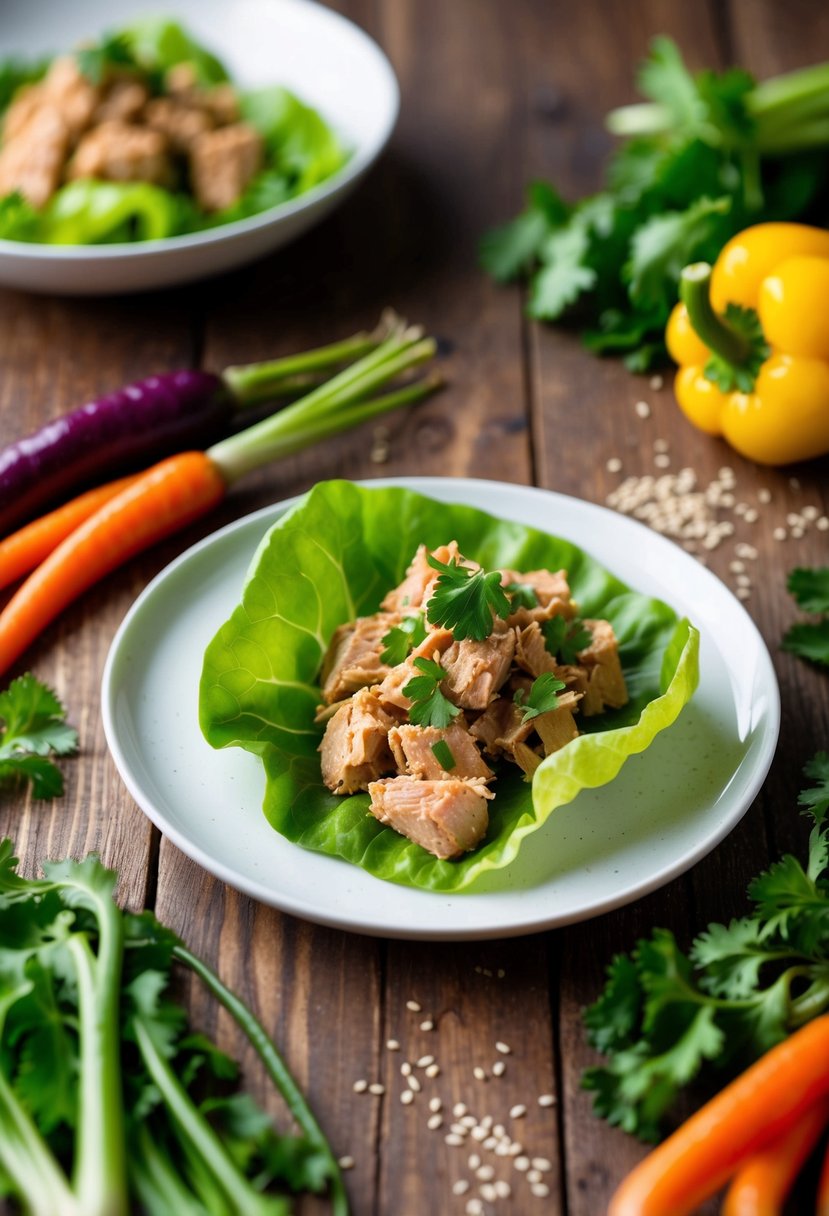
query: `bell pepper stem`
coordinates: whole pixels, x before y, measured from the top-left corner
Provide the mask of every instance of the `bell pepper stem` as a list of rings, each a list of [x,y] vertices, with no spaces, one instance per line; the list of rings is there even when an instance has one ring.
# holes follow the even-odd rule
[[[690,322],[697,335],[708,348],[726,362],[739,367],[748,363],[753,352],[752,343],[742,334],[729,325],[727,321],[714,310],[710,295],[711,267],[708,263],[700,262],[684,267],[680,279],[680,297],[687,309]]]

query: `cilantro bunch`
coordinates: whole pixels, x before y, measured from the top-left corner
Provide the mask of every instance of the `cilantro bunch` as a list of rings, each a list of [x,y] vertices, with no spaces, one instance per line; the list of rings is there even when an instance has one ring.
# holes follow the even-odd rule
[[[829,666],[829,567],[816,568],[796,568],[789,574],[788,589],[800,608],[809,613],[816,614],[819,619],[814,622],[798,622],[791,626],[783,638],[782,648],[802,658],[820,665]]]
[[[800,793],[799,804],[813,821],[806,866],[788,854],[750,883],[751,913],[726,925],[712,924],[695,939],[688,954],[683,953],[670,930],[656,929],[629,954],[615,957],[608,969],[606,986],[598,1001],[584,1013],[590,1043],[607,1057],[606,1064],[586,1070],[582,1085],[594,1093],[594,1110],[610,1122],[645,1139],[658,1139],[661,1122],[682,1088],[708,1067],[729,1073],[741,1068],[829,1007],[829,753],[819,753],[804,767],[804,775],[815,784]]]
[[[486,235],[482,244],[482,264],[497,281],[529,279],[529,315],[544,320],[572,320],[582,327],[585,344],[596,353],[621,354],[632,369],[642,371],[664,357],[663,331],[676,297],[680,270],[691,261],[712,261],[729,238],[749,225],[766,220],[824,220],[829,193],[825,149],[829,142],[829,64],[806,69],[759,83],[741,69],[690,74],[676,45],[666,37],[656,38],[638,76],[638,87],[649,102],[614,110],[606,120],[610,129],[625,140],[610,159],[605,190],[574,204],[566,203],[552,185],[538,181],[529,187],[526,210],[508,225]]]
[[[128,1211],[157,1216],[289,1216],[288,1191],[328,1189],[333,1216],[347,1216],[348,1204],[336,1161],[313,1116],[261,1024],[234,993],[150,913],[124,913],[113,900],[117,877],[94,856],[45,864],[43,880],[20,876],[10,840],[0,844],[0,1198],[15,1198],[31,1216],[127,1216]],[[248,1036],[303,1134],[289,1137],[278,1136],[269,1119],[237,1085],[237,1065],[204,1036],[190,1031],[185,1012],[168,993],[174,962],[195,972]]]
[[[50,757],[70,755],[77,751],[78,733],[66,723],[66,710],[53,691],[29,673],[12,681],[0,696],[0,785],[10,785],[23,780],[31,783],[33,797],[43,799],[60,796],[64,791],[62,774]]]

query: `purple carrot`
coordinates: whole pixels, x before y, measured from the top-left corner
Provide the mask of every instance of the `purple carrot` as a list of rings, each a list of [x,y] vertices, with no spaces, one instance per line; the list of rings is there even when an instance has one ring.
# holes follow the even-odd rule
[[[199,370],[181,370],[154,375],[107,394],[52,421],[33,434],[0,450],[0,537],[79,490],[141,468],[175,452],[193,448],[202,450],[242,426],[240,410],[282,396],[294,396],[319,382],[319,372],[374,350],[394,322],[385,317],[375,334],[361,333],[336,344],[277,360],[228,368],[221,375]]]

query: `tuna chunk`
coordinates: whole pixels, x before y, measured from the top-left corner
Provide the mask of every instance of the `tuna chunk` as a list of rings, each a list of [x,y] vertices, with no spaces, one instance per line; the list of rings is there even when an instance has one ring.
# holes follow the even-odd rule
[[[177,152],[188,152],[191,146],[197,138],[215,127],[212,117],[207,111],[169,97],[158,97],[147,103],[145,115],[148,126],[164,134],[173,149]]]
[[[441,687],[445,694],[454,704],[466,709],[483,710],[492,701],[507,678],[515,651],[515,632],[497,619],[492,635],[483,641],[468,639],[456,641],[443,653],[441,662],[448,675]]]
[[[394,762],[388,742],[388,732],[395,722],[382,708],[374,695],[367,689],[360,689],[353,698],[343,704],[328,722],[320,748],[322,778],[327,787],[337,794],[349,794],[368,788],[369,783],[386,773],[394,772]]]
[[[579,733],[573,716],[581,699],[580,695],[569,691],[559,694],[557,707],[532,719],[532,726],[541,739],[545,755],[550,755],[578,737]]]
[[[53,107],[44,106],[36,109],[24,127],[0,149],[0,197],[18,190],[34,208],[40,208],[48,201],[59,185],[69,144],[69,131],[59,112]]]
[[[400,620],[395,614],[379,613],[340,626],[336,629],[323,662],[321,674],[323,700],[329,704],[347,697],[358,689],[381,681],[392,669],[380,659],[384,648],[382,639]]]
[[[486,710],[470,728],[470,734],[481,742],[486,753],[493,756],[498,756],[506,752],[513,755],[517,744],[523,744],[532,733],[534,728],[532,720],[523,723],[523,714],[510,698],[500,696],[490,704]]]
[[[190,148],[190,172],[194,193],[199,204],[205,211],[217,211],[233,205],[240,197],[262,166],[264,155],[264,141],[258,131],[247,123],[238,123],[206,132],[195,139]]]
[[[558,666],[555,662],[554,658],[547,649],[544,636],[538,621],[533,621],[524,628],[516,631],[517,635],[516,641],[515,660],[518,666],[535,678],[544,673],[558,674]]]
[[[572,598],[565,570],[554,572],[544,570],[522,572],[502,570],[502,585],[516,583],[529,588],[535,593],[537,604],[532,607],[519,607],[508,617],[508,624],[523,629],[533,621],[544,621],[556,615],[560,615],[570,619],[576,615],[578,608]]]
[[[475,847],[484,836],[488,825],[487,798],[493,796],[482,782],[469,782],[455,779],[421,780],[408,776],[399,777],[373,782],[369,787],[372,812],[379,821],[390,826],[440,859],[452,859]]]
[[[582,711],[587,717],[603,712],[606,707],[619,708],[628,702],[628,694],[619,657],[617,641],[611,624],[604,620],[585,620],[584,625],[592,634],[592,643],[578,654],[579,664],[585,668],[587,673],[587,685],[581,707]]]
[[[100,100],[101,92],[81,71],[74,56],[62,56],[54,60],[42,82],[44,104],[58,111],[70,133],[74,141],[92,122],[94,111]]]
[[[381,702],[387,707],[407,711],[411,705],[411,700],[403,694],[403,689],[410,680],[421,673],[414,665],[414,659],[418,657],[435,660],[443,663],[442,652],[453,644],[453,636],[450,631],[438,629],[429,633],[427,637],[410,655],[403,663],[390,670],[388,675],[375,690]],[[446,693],[445,683],[441,683],[441,690]]]
[[[409,724],[394,727],[389,733],[389,744],[400,772],[422,779],[437,779],[449,775],[457,779],[477,778],[487,781],[494,775],[481,756],[478,745],[461,721],[452,723],[448,728],[424,727]],[[434,745],[443,741],[451,752],[454,765],[448,769],[444,768],[433,751]]]
[[[452,558],[458,559],[461,555],[456,541],[452,541],[447,545],[441,546],[430,552],[425,545],[419,546],[414,558],[408,568],[403,582],[388,594],[382,602],[381,607],[389,611],[401,611],[425,606],[432,594],[439,573],[428,564],[427,557],[430,555],[447,565]],[[464,565],[474,570],[479,569],[478,563],[464,560]]]
[[[130,122],[137,121],[148,100],[149,94],[146,86],[134,78],[125,75],[113,78],[105,88],[103,97],[97,106],[93,118],[95,124],[108,121]]]
[[[68,167],[68,177],[72,179],[85,178],[122,182],[142,181],[164,186],[172,181],[172,167],[168,152],[167,140],[160,132],[118,121],[107,121],[97,126],[82,138]]]

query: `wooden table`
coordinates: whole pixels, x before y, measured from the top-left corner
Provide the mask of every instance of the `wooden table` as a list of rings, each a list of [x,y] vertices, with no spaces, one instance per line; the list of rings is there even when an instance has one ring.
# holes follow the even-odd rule
[[[676,37],[695,66],[740,62],[761,76],[829,56],[829,9],[803,0],[689,4],[674,0],[561,3],[539,0],[345,0],[337,5],[367,29],[389,53],[402,84],[403,116],[384,162],[341,211],[290,249],[251,269],[191,289],[115,300],[63,300],[0,292],[0,439],[11,439],[86,398],[155,370],[195,364],[217,367],[292,351],[371,325],[387,303],[442,337],[448,388],[430,403],[392,420],[388,463],[371,463],[367,435],[350,435],[249,480],[211,520],[127,566],[65,614],[20,665],[56,686],[81,734],[81,756],[65,764],[68,792],[54,806],[5,797],[0,806],[0,829],[14,838],[29,873],[45,858],[97,849],[121,874],[120,897],[131,906],[149,905],[253,1003],[308,1094],[338,1153],[355,1158],[347,1183],[356,1216],[413,1216],[462,1213],[469,1196],[454,1197],[451,1183],[469,1175],[466,1150],[446,1146],[444,1132],[428,1131],[426,1102],[400,1105],[400,1059],[435,1053],[442,1071],[433,1084],[447,1108],[459,1101],[502,1122],[513,1103],[529,1103],[520,1136],[530,1153],[548,1158],[550,1199],[536,1198],[515,1172],[512,1199],[487,1210],[598,1216],[615,1184],[643,1151],[634,1141],[594,1119],[578,1076],[589,1061],[579,1011],[598,994],[606,961],[656,924],[671,927],[685,945],[707,921],[741,914],[747,880],[782,850],[802,848],[808,831],[794,808],[802,764],[829,739],[829,680],[777,648],[796,611],[785,591],[785,575],[794,564],[826,564],[826,532],[776,542],[771,529],[806,503],[828,508],[826,462],[798,471],[759,471],[682,421],[669,388],[655,389],[614,362],[595,360],[568,334],[527,323],[519,290],[495,288],[475,266],[480,233],[516,212],[526,180],[547,175],[574,197],[596,187],[610,142],[600,122],[607,108],[633,99],[632,70],[657,31]],[[620,480],[605,464],[618,455],[625,473],[651,473],[656,439],[667,440],[675,464],[691,465],[704,483],[725,463],[736,469],[739,496],[752,503],[763,486],[774,496],[756,524],[739,523],[737,536],[758,548],[750,610],[771,650],[781,687],[783,724],[779,750],[764,789],[734,834],[691,872],[635,905],[582,925],[509,942],[434,945],[370,939],[309,925],[261,906],[216,882],[159,836],[130,799],[108,755],[101,726],[98,684],[114,630],[138,592],[175,555],[218,525],[330,476],[429,474],[486,477],[546,487],[602,503]],[[226,1021],[195,987],[187,996],[195,1020],[236,1053],[242,1050]],[[476,1083],[472,1068],[492,1066],[497,1039],[512,1047],[503,1077]],[[728,582],[733,549],[723,544],[709,561]],[[386,1084],[385,1098],[354,1094],[358,1077]],[[410,999],[434,1016],[435,1031],[420,1031]],[[242,1051],[254,1092],[260,1089],[256,1064]],[[652,408],[645,421],[633,409],[642,397]],[[554,1107],[536,1105],[545,1091],[557,1095]],[[306,1202],[301,1213],[323,1212],[326,1205]],[[402,1053],[387,1050],[387,1039],[400,1039]]]

